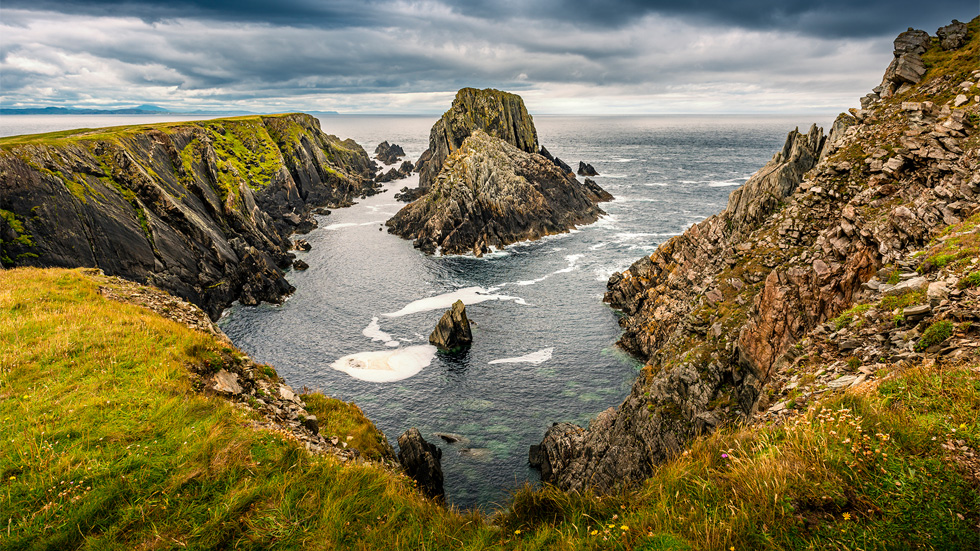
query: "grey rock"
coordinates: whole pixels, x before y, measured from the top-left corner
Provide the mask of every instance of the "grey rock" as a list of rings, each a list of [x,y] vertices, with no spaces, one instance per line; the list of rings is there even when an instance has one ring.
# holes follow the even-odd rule
[[[425,441],[418,429],[413,427],[408,430],[398,438],[398,459],[407,475],[416,481],[418,489],[430,498],[441,499],[444,494],[444,488],[443,483],[444,477],[441,466],[442,451],[436,446]]]
[[[243,390],[238,381],[238,375],[223,369],[215,374],[212,388],[219,392],[235,395],[241,394]]]
[[[582,161],[580,161],[579,166],[577,171],[578,175],[585,176],[597,176],[598,173],[593,166]]]
[[[941,27],[937,30],[937,34],[940,39],[940,44],[943,50],[951,50],[960,48],[967,41],[968,28],[966,24],[954,19],[951,24]]]
[[[450,309],[446,311],[429,337],[429,343],[446,352],[460,352],[470,347],[472,343],[472,335],[464,304],[461,300],[457,300]]]

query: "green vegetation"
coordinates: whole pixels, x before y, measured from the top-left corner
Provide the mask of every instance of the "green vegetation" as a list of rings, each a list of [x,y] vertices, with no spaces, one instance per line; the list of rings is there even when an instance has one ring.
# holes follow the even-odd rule
[[[910,289],[905,289],[902,293],[895,295],[887,295],[881,299],[881,307],[886,310],[893,310],[907,307],[923,303],[926,298],[926,289]]]
[[[33,247],[34,243],[30,235],[26,233],[23,224],[14,213],[6,210],[0,209],[0,266],[7,267],[14,265],[14,260],[30,256],[37,256],[29,252],[14,252],[17,250]],[[13,237],[5,240],[4,235],[8,231],[13,234]]]
[[[968,274],[959,280],[957,287],[961,289],[980,287],[980,271],[975,271]]]
[[[2,533],[4,549],[261,548],[294,549],[731,549],[788,549],[863,548],[976,549],[980,493],[958,472],[959,455],[941,447],[951,439],[962,440],[973,449],[980,447],[980,372],[974,364],[920,366],[881,384],[876,391],[833,397],[782,426],[723,429],[657,469],[643,487],[605,497],[524,486],[491,518],[447,510],[417,495],[408,479],[377,466],[342,466],[330,457],[309,456],[292,438],[248,427],[250,414],[193,390],[189,369],[212,372],[239,354],[210,338],[135,306],[108,302],[98,293],[99,281],[78,271],[21,269],[0,272],[0,436],[12,452],[0,457],[0,519],[9,519],[10,534]],[[324,431],[341,437],[371,457],[383,453],[383,445],[357,407],[309,393],[303,397]]]
[[[916,351],[923,351],[932,346],[940,344],[950,337],[953,333],[954,327],[952,322],[944,320],[933,323],[924,331],[922,336],[915,346]]]
[[[871,304],[859,304],[847,310],[837,317],[831,320],[836,330],[839,330],[850,325],[856,321],[854,320],[860,316],[862,316],[874,306]]]
[[[461,531],[473,549],[485,548],[493,533],[479,517],[451,512],[417,495],[408,479],[375,466],[343,466],[330,457],[312,457],[295,441],[276,433],[250,428],[248,416],[222,400],[201,395],[193,391],[187,366],[207,365],[224,356],[220,342],[135,306],[109,302],[98,294],[99,283],[78,271],[19,269],[0,272],[0,434],[5,452],[0,455],[0,519],[4,519],[0,545],[3,549],[113,549],[168,548],[225,549],[454,548]]]

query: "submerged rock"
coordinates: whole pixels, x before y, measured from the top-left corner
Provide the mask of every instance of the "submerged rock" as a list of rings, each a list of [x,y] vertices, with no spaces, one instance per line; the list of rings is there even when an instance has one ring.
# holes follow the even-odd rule
[[[429,337],[429,343],[446,352],[457,352],[468,348],[472,343],[472,335],[464,304],[461,300],[457,300],[450,309],[446,311]]]
[[[442,451],[434,445],[424,440],[418,429],[413,427],[408,430],[398,438],[398,459],[407,475],[416,481],[418,489],[431,498],[441,499],[444,494],[443,477],[441,466]]]

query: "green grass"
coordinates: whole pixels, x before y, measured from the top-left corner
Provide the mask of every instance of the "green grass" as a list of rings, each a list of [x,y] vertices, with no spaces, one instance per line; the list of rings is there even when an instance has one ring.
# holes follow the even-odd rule
[[[0,272],[0,435],[5,453],[0,454],[0,549],[116,549],[171,548],[222,549],[449,548],[463,532],[470,548],[479,549],[494,535],[481,518],[448,511],[416,494],[409,479],[375,466],[343,466],[331,458],[309,456],[297,442],[280,434],[249,428],[249,417],[222,400],[200,395],[192,389],[187,366],[209,364],[221,356],[221,343],[135,306],[110,303],[98,294],[98,283],[77,271],[19,269]]]
[[[310,456],[291,437],[250,427],[250,414],[194,390],[189,369],[211,373],[235,356],[226,345],[135,306],[108,302],[98,292],[100,281],[79,271],[19,269],[0,272],[0,438],[9,452],[0,457],[0,525],[6,518],[10,535],[0,527],[0,547],[7,549],[141,549],[146,548],[245,549],[707,549],[977,549],[980,493],[958,470],[957,455],[941,446],[959,439],[974,450],[980,448],[980,367],[977,362],[916,367],[877,386],[827,400],[782,425],[722,429],[658,468],[641,487],[609,496],[524,486],[491,517],[445,509],[415,492],[409,479],[375,465],[342,465],[332,458]],[[383,445],[357,407],[317,395],[303,396],[325,433],[338,435],[370,456],[380,453]],[[261,371],[264,378],[276,379],[274,371]]]
[[[924,351],[932,346],[940,344],[950,337],[953,333],[954,327],[953,323],[947,320],[934,322],[925,330],[915,346],[915,351]]]

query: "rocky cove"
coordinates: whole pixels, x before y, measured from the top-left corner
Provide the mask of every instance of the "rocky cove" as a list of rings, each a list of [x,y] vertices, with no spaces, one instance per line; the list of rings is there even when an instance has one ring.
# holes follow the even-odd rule
[[[540,304],[568,290],[567,273],[587,271],[607,279],[605,301],[626,314],[619,320],[593,296],[584,297],[600,306],[583,315],[591,328],[564,340],[565,345],[595,332],[578,350],[547,345],[552,335],[524,333],[511,338],[533,344],[507,354],[474,346],[469,363],[422,371],[459,385],[460,392],[484,397],[500,389],[465,388],[498,366],[522,366],[513,378],[526,385],[529,367],[541,379],[565,378],[582,363],[602,361],[616,373],[603,383],[619,390],[563,413],[576,423],[553,425],[542,442],[510,437],[510,450],[496,453],[489,445],[465,448],[513,456],[513,450],[535,443],[530,460],[542,468],[542,478],[566,489],[614,490],[643,481],[661,463],[681,454],[693,439],[726,425],[762,418],[782,419],[830,392],[876,379],[884,366],[939,355],[952,357],[972,353],[976,330],[962,324],[974,321],[976,292],[959,284],[976,265],[972,239],[977,189],[975,124],[977,72],[968,65],[908,82],[893,69],[863,109],[839,117],[825,137],[819,128],[791,132],[770,163],[750,177],[755,167],[713,181],[745,184],[729,196],[724,212],[688,228],[688,224],[720,210],[730,187],[704,185],[696,199],[701,209],[645,240],[589,229],[523,244],[487,255],[434,259],[446,279],[420,278],[410,297],[434,298],[461,291],[487,299],[470,312],[477,344],[528,314],[518,307]],[[6,158],[5,174],[35,172],[37,181],[63,181],[77,217],[93,219],[85,210],[113,193],[106,177],[127,173],[117,210],[125,210],[129,234],[141,236],[161,265],[196,265],[198,269],[143,276],[144,280],[203,304],[212,314],[238,294],[268,300],[295,286],[298,292],[282,306],[235,307],[229,318],[265,311],[278,321],[302,303],[303,285],[331,262],[314,254],[336,255],[329,237],[352,227],[378,235],[383,220],[346,221],[347,211],[311,216],[313,205],[341,205],[375,190],[369,174],[305,149],[308,164],[297,163],[275,142],[285,166],[308,168],[267,171],[285,190],[273,201],[247,186],[207,204],[189,184],[200,206],[190,212],[165,198],[185,194],[153,183],[161,165],[135,170],[118,149],[106,160],[104,148],[53,154],[36,145],[47,165],[25,168]],[[4,257],[24,264],[43,263],[53,243],[85,238],[77,248],[94,250],[103,231],[66,228],[65,233],[45,238],[38,212],[4,203]],[[410,307],[417,299],[360,298],[367,313],[358,315],[330,304],[331,331],[355,318],[354,339],[387,334],[379,343],[412,341],[422,325],[431,329],[442,310],[430,309],[425,322],[385,317]],[[302,374],[304,361],[281,360],[225,328],[254,357],[275,364],[290,383],[328,390],[336,388],[323,374]],[[316,220],[322,229],[310,234],[309,272],[285,275],[284,236]],[[177,238],[205,244],[195,262],[177,261],[155,243],[162,221],[180,220]],[[289,388],[264,385],[263,394],[280,393],[268,409],[302,433],[307,418]],[[617,158],[582,158],[597,166],[601,184],[623,203],[638,199],[615,181]],[[200,167],[192,160],[185,171],[221,182],[224,174],[256,168],[217,163],[206,173],[208,149],[203,146]],[[938,43],[896,47],[896,60],[915,66],[915,55],[936,60]],[[177,164],[164,139],[139,137],[154,163]],[[601,359],[617,336],[623,348],[646,362],[635,381],[634,366],[625,358]],[[918,347],[927,329],[944,321],[958,324],[941,341]],[[397,207],[382,193],[358,204],[386,216]],[[952,63],[976,54],[976,38],[944,51]],[[598,373],[584,372],[565,398],[581,398]],[[422,419],[431,412],[425,403],[419,409],[394,411],[392,417]],[[280,209],[287,225],[262,217],[264,200]],[[224,228],[246,228],[248,248],[232,244],[235,233]],[[613,248],[618,255],[588,259],[574,255]],[[355,166],[369,166],[367,155],[348,146]],[[131,259],[92,261],[107,272]],[[617,222],[614,200],[597,226]],[[316,191],[323,182],[340,180],[342,192]],[[644,255],[627,269],[621,264],[624,251]],[[259,271],[243,260],[258,257],[252,250],[267,252]],[[364,409],[384,409],[390,396],[383,393]],[[307,448],[346,448],[323,437]],[[538,436],[551,420],[534,411]],[[583,154],[556,146],[559,156],[576,160]],[[855,302],[871,300],[869,309],[846,314]],[[565,316],[582,311],[584,300],[558,312]],[[508,317],[495,317],[496,306],[514,309]],[[324,351],[308,340],[291,347]],[[208,253],[230,261],[215,269]],[[405,385],[431,384],[434,379],[412,378]],[[315,132],[298,144],[323,143]],[[481,403],[467,415],[487,418]],[[254,273],[266,274],[263,283],[248,283]],[[534,320],[540,325],[555,317],[553,311]],[[245,382],[248,371],[226,370]],[[559,289],[535,296],[547,283]],[[406,241],[398,254],[415,253]],[[932,241],[947,226],[946,240]],[[31,258],[30,246],[45,252]],[[895,295],[909,304],[886,301]],[[251,385],[238,386],[254,397]],[[256,325],[241,326],[261,335]],[[326,356],[339,357],[339,346]]]

